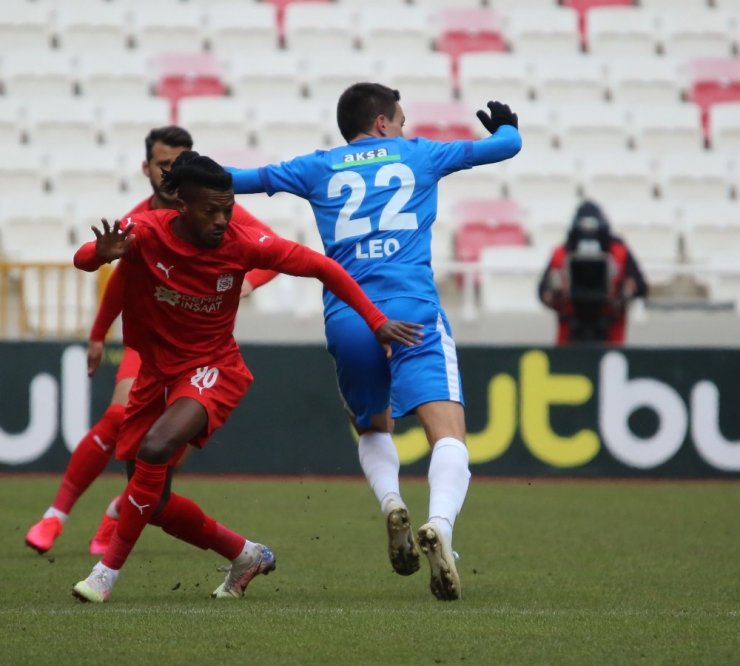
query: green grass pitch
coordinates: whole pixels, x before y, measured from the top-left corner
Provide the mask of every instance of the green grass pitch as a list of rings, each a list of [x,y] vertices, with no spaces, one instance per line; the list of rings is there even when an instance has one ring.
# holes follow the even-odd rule
[[[0,664],[139,664],[217,665],[234,664],[463,664],[737,664],[740,659],[740,488],[737,483],[495,481],[475,478],[455,531],[464,599],[454,603],[437,602],[428,590],[428,568],[406,579],[393,573],[387,560],[384,524],[370,491],[363,480],[270,480],[181,476],[174,485],[224,523],[273,548],[279,565],[273,574],[253,580],[243,600],[216,602],[209,595],[223,579],[220,557],[174,540],[149,526],[120,577],[110,601],[102,607],[79,603],[71,597],[71,585],[88,574],[95,560],[85,547],[110,497],[121,489],[122,479],[112,476],[101,478],[79,502],[54,550],[41,557],[23,545],[24,533],[50,502],[59,479],[5,475],[0,481],[0,588]],[[427,517],[427,488],[425,480],[404,478],[403,489],[416,527]]]

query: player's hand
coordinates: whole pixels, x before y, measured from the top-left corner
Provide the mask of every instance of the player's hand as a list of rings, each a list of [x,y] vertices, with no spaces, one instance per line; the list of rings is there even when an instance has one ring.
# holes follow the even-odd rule
[[[104,343],[100,341],[95,341],[91,340],[88,342],[87,357],[87,372],[89,377],[93,377],[101,362],[104,349]]]
[[[388,359],[391,355],[391,342],[399,342],[406,346],[411,346],[418,345],[421,341],[423,334],[420,330],[424,325],[393,320],[388,320],[375,331],[375,336],[384,348]]]
[[[103,229],[102,232],[95,226],[91,227],[96,237],[96,252],[98,256],[108,262],[112,261],[119,258],[125,254],[134,238],[131,232],[134,228],[134,224],[130,223],[124,228],[121,227],[121,222],[117,219],[112,227],[104,217],[101,221]]]
[[[484,110],[478,110],[476,114],[478,118],[485,128],[492,134],[496,132],[502,125],[511,125],[518,129],[518,118],[517,114],[512,112],[509,106],[503,103],[496,101],[489,101],[487,104],[489,111],[487,114]]]

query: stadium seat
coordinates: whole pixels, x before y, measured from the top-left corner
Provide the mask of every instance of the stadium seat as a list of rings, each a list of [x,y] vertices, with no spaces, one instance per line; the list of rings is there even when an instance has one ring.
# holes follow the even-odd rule
[[[147,194],[151,195],[151,190],[147,193],[145,188],[148,184],[143,175],[139,172],[142,187],[140,192],[104,191],[97,191],[89,190],[85,196],[77,196],[69,198],[69,221],[67,225],[73,244],[78,246],[95,238],[90,226],[101,227],[101,219],[104,218],[110,222],[119,219],[137,203],[145,198]],[[57,196],[64,194],[56,192]],[[136,194],[140,194],[139,199]]]
[[[25,261],[64,260],[69,261],[74,252],[71,246],[69,230],[66,226],[69,214],[54,197],[39,196],[34,199],[32,206],[26,201],[16,197],[8,197],[3,200],[0,209],[0,247],[5,258],[14,261]]]
[[[502,245],[513,246],[529,245],[529,240],[522,223],[522,212],[517,202],[510,199],[464,199],[457,202],[453,209],[455,229],[454,242],[455,251],[454,258],[459,261],[478,261],[482,250],[486,247]]]
[[[247,148],[249,141],[249,135],[247,105],[244,99],[219,96],[186,97],[180,101],[178,111],[178,122],[190,132],[197,142],[199,151],[210,156],[214,149],[229,147],[234,148]]]
[[[639,4],[644,7],[649,9],[667,13],[676,9],[676,5],[674,0],[639,0]],[[688,10],[706,10],[708,6],[707,0],[681,0],[681,11]]]
[[[558,245],[564,242],[575,211],[580,201],[575,196],[570,198],[563,197],[551,200],[542,200],[534,199],[524,200],[520,202],[524,214],[525,226],[532,244],[540,248],[544,251],[551,252]]]
[[[675,153],[667,154],[660,160],[659,169],[662,196],[665,200],[676,203],[699,202],[707,203],[729,201],[731,196],[730,163],[727,154],[709,152],[697,154],[692,152],[687,154]]]
[[[336,101],[344,90],[350,85],[359,81],[367,81],[382,80],[381,67],[378,55],[374,53],[358,52],[353,52],[344,53],[341,58],[324,52],[307,55],[304,61],[305,68],[304,83],[308,96],[319,100]]]
[[[402,58],[395,56],[387,57],[382,60],[387,85],[400,91],[402,103],[431,99],[445,100],[453,98],[453,85],[450,58],[447,54],[439,53],[430,53],[420,54],[409,52]]]
[[[101,60],[105,61],[101,54],[127,49],[131,27],[129,23],[129,13],[125,7],[116,3],[57,3],[55,14],[56,19],[54,25],[57,45],[62,49],[71,52],[95,52]]]
[[[685,249],[688,260],[695,262],[707,262],[714,256],[729,252],[737,254],[740,243],[740,206],[737,201],[726,201],[718,202],[704,201],[700,202],[686,202],[679,207],[680,215],[685,241]]]
[[[299,219],[300,215],[299,208],[302,202],[294,196],[286,193],[277,193],[271,197],[265,194],[240,195],[236,197],[238,203],[259,220],[271,227],[276,234],[294,241],[300,241],[303,227]],[[229,162],[223,163],[243,167],[265,165],[265,161],[250,165],[243,161],[237,163]]]
[[[76,97],[48,97],[28,107],[28,141],[37,147],[77,150],[91,147],[99,143],[98,108],[95,102],[86,98]]]
[[[473,111],[463,102],[430,100],[425,101],[418,100],[403,106],[406,118],[406,128],[405,135],[411,138],[419,136],[438,141],[467,140],[474,139],[473,121],[478,122]]]
[[[252,52],[249,58],[233,58],[229,60],[228,67],[224,72],[224,77],[233,96],[252,101],[268,98],[288,99],[302,97],[303,91],[304,55],[281,51]]]
[[[73,58],[69,53],[49,50],[30,50],[19,49],[4,52],[2,58],[2,79],[5,95],[19,99],[34,98],[71,97],[74,93]]]
[[[22,99],[12,98],[0,98],[0,144],[5,147],[3,148],[17,146],[24,140],[24,117],[26,106]]]
[[[283,31],[285,48],[297,52],[345,52],[353,49],[355,40],[354,25],[354,14],[350,8],[332,3],[314,2],[288,4],[285,8]]]
[[[170,103],[163,98],[147,97],[122,100],[104,101],[99,105],[100,123],[103,138],[105,143],[111,146],[124,149],[134,146],[139,147],[140,159],[143,159],[143,142],[144,138],[152,128],[170,124]]]
[[[676,207],[669,202],[641,202],[622,200],[618,201],[604,202],[604,210],[609,220],[614,234],[624,239],[640,264],[671,264],[679,260],[680,227],[678,221]]]
[[[221,58],[230,57],[247,59],[244,54],[276,50],[279,46],[279,39],[276,8],[268,3],[259,4],[232,1],[228,3],[220,3],[205,7],[206,40],[209,48]]]
[[[710,11],[706,8],[691,10],[682,6],[681,11],[667,11],[660,15],[658,22],[661,48],[665,54],[675,59],[687,59],[701,57],[723,57],[732,55],[733,42],[729,15],[723,12]]]
[[[630,58],[624,57],[611,59],[608,66],[609,89],[612,100],[618,103],[635,105],[672,104],[680,101],[682,92],[678,66],[672,59],[663,59],[652,56]]]
[[[156,77],[155,94],[170,101],[172,118],[173,123],[177,123],[177,110],[179,102],[183,97],[209,95],[226,95],[226,86],[222,79],[218,62],[213,54],[202,52],[186,52],[182,53],[164,52],[155,57],[153,65]]]
[[[572,152],[580,152],[585,155],[593,154],[598,146],[598,152],[607,151],[614,153],[627,150],[629,145],[628,114],[627,107],[603,103],[570,104],[566,103],[558,107],[557,120],[559,143],[563,148]]]
[[[317,101],[301,99],[262,99],[253,108],[252,143],[265,152],[278,156],[280,160],[287,159],[300,154],[309,153],[329,145],[326,133],[327,119],[333,119],[333,114]]]
[[[561,0],[562,5],[572,8],[578,13],[579,19],[579,30],[581,38],[581,43],[584,48],[588,46],[587,29],[587,16],[588,12],[596,8],[602,7],[623,6],[630,6],[634,5],[634,0]]]
[[[504,163],[505,184],[507,195],[522,202],[536,199],[544,201],[572,200],[578,195],[579,183],[577,173],[577,163],[575,155],[564,151],[553,151],[546,153],[532,154],[523,150],[521,154]]]
[[[605,64],[601,59],[594,56],[577,55],[543,59],[538,60],[534,68],[536,97],[550,104],[567,103],[572,104],[573,100],[586,104],[604,101],[607,93],[607,87],[605,81],[606,68]]]
[[[693,104],[677,104],[672,105],[648,106],[634,109],[632,115],[633,139],[637,149],[658,156],[668,153],[691,152],[699,151],[703,147],[704,143],[700,108]]]
[[[452,3],[448,0],[413,0],[413,5],[430,10],[443,10],[448,8]],[[465,8],[477,8],[482,4],[480,0],[455,0],[454,3],[456,7]]]
[[[116,99],[131,98],[135,99],[147,97],[150,93],[153,82],[151,71],[150,59],[143,54],[131,51],[119,52],[107,52],[103,58],[99,53],[91,52],[82,53],[77,60],[76,75],[77,86],[81,94],[86,97],[109,100],[111,98]]]
[[[0,193],[5,201],[11,196],[29,198],[32,202],[43,193],[46,184],[45,175],[46,151],[32,146],[24,146],[3,144],[4,148],[0,153]]]
[[[392,53],[399,56],[407,52],[428,53],[432,45],[434,37],[434,28],[431,15],[425,8],[418,6],[392,5],[382,1],[372,5],[366,5],[358,9],[356,17],[356,33],[361,49],[376,55]]]
[[[18,50],[43,50],[51,48],[51,27],[52,7],[45,3],[16,2],[12,4],[12,9],[4,6],[4,10],[0,15],[0,42],[3,50],[7,53]]]
[[[708,129],[709,113],[712,105],[721,102],[727,102],[740,101],[740,58],[698,58],[689,63],[687,69],[688,88],[687,97],[701,108],[702,116],[702,123],[706,133]]]
[[[436,36],[434,42],[435,50],[446,53],[451,57],[452,74],[455,90],[458,90],[458,79],[459,59],[462,54],[473,52],[499,52],[507,50],[507,43],[504,31],[504,25],[503,18],[492,9],[455,7],[442,10],[435,16]]]
[[[445,177],[439,182],[439,200],[454,204],[457,200],[469,198],[499,197],[503,195],[504,170],[501,164],[489,164],[456,172]]]
[[[657,19],[655,13],[640,7],[608,7],[596,7],[589,10],[586,21],[587,47],[591,54],[607,57],[650,57],[655,55],[658,43],[657,38]]]
[[[599,149],[581,153],[580,164],[581,180],[585,196],[593,200],[602,202],[608,207],[616,203],[627,201],[643,204],[651,201],[657,196],[658,184],[653,163],[649,156],[643,153],[620,150],[615,152],[603,152]]]
[[[710,110],[709,123],[710,141],[713,150],[727,154],[740,154],[740,99],[736,102],[730,102],[713,105]]]
[[[529,59],[516,54],[492,53],[467,53],[461,55],[459,59],[458,84],[461,99],[475,108],[484,108],[486,103],[494,95],[514,107],[532,98],[533,66]]]
[[[528,246],[495,246],[483,249],[480,256],[481,276],[481,289],[480,294],[482,311],[490,313],[507,312],[538,312],[542,307],[537,295],[537,287],[540,276],[545,269],[549,254],[543,248]]]
[[[117,153],[102,147],[97,147],[87,150],[77,150],[53,151],[49,153],[48,171],[51,190],[65,196],[80,197],[84,196],[89,192],[107,192],[114,194],[121,190],[122,179]]]
[[[551,57],[557,55],[576,55],[580,50],[580,36],[578,26],[578,15],[576,11],[567,7],[560,7],[554,4],[550,10],[518,10],[510,15],[507,27],[507,34],[511,50],[515,53]]]
[[[149,2],[135,7],[132,11],[132,32],[134,36],[136,48],[146,53],[159,53],[178,52],[182,53],[197,52],[203,49],[205,39],[202,12],[198,7],[190,6],[186,3],[155,3]]]
[[[281,47],[285,45],[285,17],[286,9],[289,5],[304,2],[310,2],[314,3],[323,2],[330,2],[333,0],[264,0],[265,3],[271,5],[275,8],[276,24],[278,31],[278,35]]]

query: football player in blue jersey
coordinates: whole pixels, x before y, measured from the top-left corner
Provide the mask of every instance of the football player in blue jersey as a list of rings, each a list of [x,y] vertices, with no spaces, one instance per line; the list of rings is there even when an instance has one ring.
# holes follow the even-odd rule
[[[404,115],[398,91],[377,83],[357,83],[346,89],[337,102],[337,123],[347,145],[300,156],[279,164],[252,169],[231,169],[235,193],[289,192],[307,200],[312,207],[326,254],[344,267],[389,317],[424,324],[422,344],[411,347],[396,345],[388,359],[359,315],[324,289],[325,326],[328,348],[335,360],[339,389],[359,438],[359,461],[386,518],[390,560],[395,571],[406,576],[418,570],[420,557],[406,507],[400,494],[398,453],[391,436],[395,418],[414,413],[424,428],[431,450],[428,478],[430,495],[428,521],[418,530],[418,543],[431,567],[431,591],[440,600],[456,600],[462,595],[452,544],[453,525],[463,505],[470,479],[465,434],[464,402],[455,346],[447,317],[441,306],[431,266],[431,228],[437,214],[437,187],[439,179],[456,171],[511,158],[522,148],[517,117],[505,103],[488,102],[488,110],[476,114],[491,135],[483,139],[445,142],[403,138]]]

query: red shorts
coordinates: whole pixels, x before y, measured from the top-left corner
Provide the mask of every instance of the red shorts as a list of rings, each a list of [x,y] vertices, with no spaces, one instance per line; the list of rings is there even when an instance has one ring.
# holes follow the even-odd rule
[[[136,377],[141,366],[141,360],[138,352],[128,347],[124,346],[123,353],[115,378],[116,384],[125,379],[132,379]]]
[[[131,391],[116,445],[116,458],[120,460],[134,460],[146,434],[168,407],[180,398],[192,398],[205,408],[208,419],[207,425],[190,444],[199,448],[204,446],[214,431],[221,427],[251,385],[253,377],[238,352],[212,364],[193,369],[166,383],[150,371],[147,366],[142,366],[137,376]],[[167,464],[174,465],[186,450],[183,446]]]

